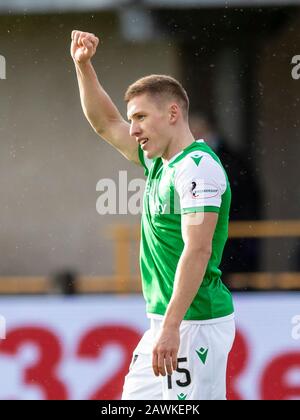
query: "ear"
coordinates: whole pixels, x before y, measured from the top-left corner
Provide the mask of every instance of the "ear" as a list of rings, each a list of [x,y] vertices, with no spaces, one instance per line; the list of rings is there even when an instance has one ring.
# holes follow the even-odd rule
[[[171,124],[172,124],[176,123],[180,115],[180,110],[179,106],[175,103],[174,103],[170,106],[169,111],[169,120]]]

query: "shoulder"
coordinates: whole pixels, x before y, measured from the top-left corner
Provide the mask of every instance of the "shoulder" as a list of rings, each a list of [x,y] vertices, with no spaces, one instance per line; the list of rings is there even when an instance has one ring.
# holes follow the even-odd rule
[[[222,197],[228,186],[227,179],[223,168],[217,157],[212,156],[210,153],[203,151],[192,151],[183,158],[175,167],[174,182],[174,186],[179,196],[181,209],[183,214],[193,212],[219,212],[222,201]]]
[[[175,167],[175,179],[187,176],[189,177],[193,175],[197,177],[215,177],[220,178],[224,180],[226,179],[225,171],[217,157],[215,159],[213,156],[206,152],[200,150],[198,151],[194,151],[186,155]]]

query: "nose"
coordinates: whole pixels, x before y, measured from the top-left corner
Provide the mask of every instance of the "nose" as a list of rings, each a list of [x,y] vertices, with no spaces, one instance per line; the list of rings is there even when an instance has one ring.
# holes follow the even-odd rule
[[[130,135],[136,137],[138,137],[140,135],[141,131],[140,125],[137,122],[133,121],[132,123],[131,121],[130,130]]]

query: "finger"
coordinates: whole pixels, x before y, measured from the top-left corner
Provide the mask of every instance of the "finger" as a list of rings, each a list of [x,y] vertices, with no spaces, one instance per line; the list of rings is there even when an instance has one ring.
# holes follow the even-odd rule
[[[91,43],[88,38],[83,38],[82,41],[83,46],[88,49],[92,49],[93,47],[92,41]]]
[[[71,35],[71,39],[74,40],[76,33],[81,32],[77,30],[72,30]]]
[[[94,49],[95,47],[96,49],[99,42],[99,39],[97,37],[93,36],[94,37],[90,37],[89,40],[93,45]]]
[[[76,46],[79,46],[79,43],[80,31],[75,31],[74,37],[73,41]]]
[[[98,41],[99,41],[97,37],[94,34],[90,33],[84,33],[84,39],[87,39],[88,41],[93,43],[93,45],[97,45]]]
[[[155,352],[153,352],[152,357],[152,365],[155,376],[159,376],[158,366],[157,353]]]
[[[170,353],[166,353],[165,356],[165,363],[166,371],[168,375],[172,375],[173,371],[172,366],[172,362],[171,355]]]
[[[86,33],[82,32],[79,34],[78,40],[78,44],[81,48],[83,45],[83,40],[86,36]]]
[[[163,353],[159,352],[158,355],[158,370],[161,375],[164,376],[166,375],[165,366],[165,358]]]
[[[173,352],[171,355],[172,365],[172,367],[174,371],[177,370],[177,353]]]
[[[91,36],[92,35],[86,32],[80,32],[79,40],[78,41],[80,46],[83,46],[83,40],[88,39],[86,40],[90,40]]]

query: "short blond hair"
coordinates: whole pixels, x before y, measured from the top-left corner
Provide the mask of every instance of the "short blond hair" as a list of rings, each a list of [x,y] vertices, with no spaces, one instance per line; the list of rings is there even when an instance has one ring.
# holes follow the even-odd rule
[[[124,97],[125,102],[128,103],[134,97],[145,93],[154,96],[164,96],[168,97],[173,98],[178,102],[182,109],[184,118],[187,119],[188,115],[189,107],[189,99],[187,94],[185,90],[179,81],[170,76],[166,75],[157,75],[153,74],[139,79],[128,87]]]

